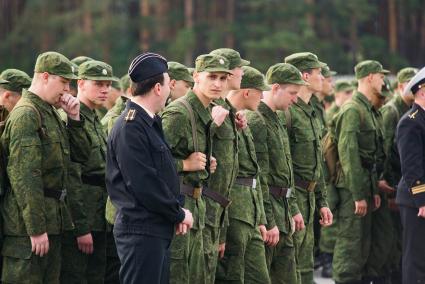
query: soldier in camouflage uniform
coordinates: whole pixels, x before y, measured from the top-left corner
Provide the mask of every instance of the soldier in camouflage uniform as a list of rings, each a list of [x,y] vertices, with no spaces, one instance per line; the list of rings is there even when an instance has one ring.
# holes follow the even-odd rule
[[[194,82],[192,77],[187,67],[181,63],[170,61],[168,64],[168,72],[170,76],[171,81],[170,82],[170,95],[167,101],[167,106],[171,102],[185,95],[192,87]]]
[[[326,115],[325,117],[326,121],[326,125],[329,126],[333,118],[339,111],[341,106],[347,101],[351,99],[353,93],[354,87],[349,80],[340,79],[335,82],[335,101],[330,108],[326,111]]]
[[[278,117],[277,110],[287,110],[297,99],[296,95],[301,86],[306,84],[301,78],[299,70],[289,64],[280,63],[269,67],[266,76],[267,82],[271,87],[271,91],[263,92],[264,98],[260,104],[257,112],[249,112],[248,117],[248,123],[253,135],[256,153],[261,172],[259,178],[263,196],[263,201],[267,224],[267,231],[265,239],[266,247],[266,257],[272,283],[297,283],[294,242],[293,241],[293,225],[290,210],[289,198],[294,187],[294,180],[289,142],[284,120]]]
[[[285,62],[292,64],[302,72],[302,77],[310,85],[301,87],[298,96],[298,101],[290,109],[286,114],[288,121],[288,132],[294,169],[295,188],[294,197],[291,208],[291,214],[294,219],[296,232],[294,238],[296,253],[298,281],[304,284],[313,282],[313,257],[314,239],[313,222],[315,210],[318,210],[320,215],[320,224],[323,226],[328,226],[332,224],[332,214],[328,207],[325,187],[323,165],[323,157],[321,149],[322,128],[321,123],[312,102],[310,100],[314,92],[320,92],[322,88],[322,81],[321,68],[327,65],[318,60],[317,55],[307,52],[293,54],[285,58]]]
[[[371,246],[371,211],[380,207],[380,198],[378,194],[377,185],[376,163],[378,158],[376,154],[379,150],[379,124],[377,112],[373,107],[372,102],[380,95],[383,83],[384,74],[389,72],[383,69],[378,61],[366,60],[356,65],[355,71],[358,82],[358,89],[353,96],[351,101],[344,104],[335,118],[335,133],[341,170],[335,185],[339,194],[338,219],[338,237],[334,248],[333,269],[333,278],[338,283],[356,283],[364,277],[366,262],[368,258]]]
[[[185,96],[169,104],[162,114],[164,133],[176,162],[176,166],[182,181],[180,187],[181,192],[184,197],[184,207],[192,212],[194,221],[192,229],[184,236],[176,236],[171,245],[171,254],[170,283],[194,283],[199,284],[206,283],[206,269],[202,234],[205,224],[205,205],[206,201],[204,195],[207,190],[209,174],[216,169],[217,163],[212,156],[212,142],[210,128],[212,124],[221,125],[228,113],[224,112],[211,113],[209,108],[212,101],[220,97],[226,89],[229,63],[226,58],[216,55],[201,55],[196,60],[196,70],[194,74],[195,85],[193,91],[189,91]]]
[[[83,63],[90,60],[94,60],[95,59],[85,56],[78,56],[74,58],[70,61],[73,63],[75,73],[74,71],[74,73],[77,77],[78,75],[78,67]],[[76,80],[72,80],[70,84],[70,92],[73,96],[77,96],[77,92],[78,92]]]
[[[224,257],[219,260],[216,276],[216,283],[270,283],[270,280],[265,258],[264,241],[266,237],[266,222],[261,189],[257,178],[259,171],[253,138],[250,129],[247,127],[238,131],[238,158],[239,168],[237,177],[229,193],[229,198],[233,201],[228,212],[229,226],[222,231],[226,231],[226,248],[224,252]],[[264,76],[257,70],[251,67],[245,66],[241,68],[244,72],[240,90],[233,90],[228,93],[226,101],[229,106],[237,111],[248,109],[252,111],[256,110],[262,96],[262,92],[271,90],[264,82]]]
[[[81,184],[76,183],[76,190],[69,195],[68,202],[75,226],[74,231],[69,231],[64,235],[62,253],[61,283],[103,283],[106,263],[106,236],[105,207],[107,194],[105,188],[106,137],[95,109],[102,106],[108,96],[111,86],[111,81],[116,80],[112,73],[112,67],[103,62],[91,60],[79,65],[78,97],[80,101],[81,116],[85,119],[84,133],[89,137],[92,144],[89,159],[84,163],[75,165],[77,172],[75,177]]]
[[[88,158],[89,141],[81,130],[85,123],[80,118],[78,100],[69,95],[69,81],[76,78],[72,69],[72,63],[64,56],[55,52],[45,52],[37,58],[34,77],[30,88],[22,92],[22,97],[9,116],[1,141],[3,150],[7,160],[7,172],[11,186],[6,190],[1,207],[4,220],[3,264],[2,281],[6,283],[59,283],[61,260],[61,238],[62,232],[73,228],[71,218],[65,200],[68,184],[68,172],[71,159],[82,162]],[[68,124],[64,126],[56,109],[61,106],[68,116]]]

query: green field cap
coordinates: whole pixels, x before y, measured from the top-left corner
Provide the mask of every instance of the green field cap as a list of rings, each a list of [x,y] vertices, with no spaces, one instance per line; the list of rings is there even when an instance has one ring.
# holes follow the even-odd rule
[[[210,54],[219,55],[220,55],[226,58],[229,62],[229,69],[231,70],[238,67],[247,66],[250,64],[250,61],[245,60],[241,58],[240,53],[235,50],[228,48],[220,48],[210,52]]]
[[[322,67],[321,74],[322,72],[323,77],[328,78],[336,75],[337,73],[337,72],[330,70],[329,66],[324,66],[326,67]]]
[[[290,64],[286,63],[279,63],[274,65],[269,68],[266,74],[266,81],[269,85],[277,83],[278,84],[288,84],[305,85],[309,84],[303,80],[301,72],[294,66]]]
[[[291,64],[301,71],[304,71],[310,69],[322,68],[326,66],[327,66],[327,64],[319,61],[317,56],[314,54],[310,52],[301,52],[299,53],[295,53],[285,57],[284,62],[287,63]]]
[[[120,78],[120,84],[121,90],[122,92],[126,92],[129,87],[130,87],[131,83],[131,82],[130,78],[128,74],[125,75]]]
[[[74,58],[70,61],[73,63],[77,65],[78,66],[79,66],[84,63],[91,60],[95,60],[94,59],[86,56],[79,56]]]
[[[243,66],[242,69],[244,73],[242,77],[241,85],[240,89],[256,89],[262,91],[269,91],[270,87],[269,86],[265,84],[265,78],[263,74],[261,72],[254,68],[249,66]]]
[[[382,64],[377,61],[373,60],[366,60],[357,64],[354,69],[355,71],[356,78],[359,79],[363,78],[371,74],[379,73],[386,74],[390,73],[390,71],[383,69]]]
[[[74,64],[70,62],[70,60],[60,53],[49,51],[39,55],[36,62],[34,72],[41,73],[46,72],[50,74],[59,76],[70,80],[75,79],[79,78],[74,74],[75,70]]]
[[[193,78],[189,72],[188,68],[184,65],[180,63],[172,61],[168,62],[168,73],[171,79],[178,80],[176,81],[182,80],[187,82],[192,83],[194,82]]]
[[[6,82],[4,83],[0,82],[2,88],[3,88],[10,91],[15,92],[21,93],[23,88],[27,88],[30,87],[32,79],[28,76],[28,74],[20,70],[14,69],[5,69],[0,75],[0,79],[4,80]]]
[[[409,81],[415,76],[418,71],[418,69],[417,68],[408,67],[401,69],[397,74],[397,81],[400,83],[408,82]]]
[[[225,57],[218,55],[209,54],[205,54],[197,57],[195,63],[195,68],[196,72],[222,72],[226,73],[231,74],[230,70],[229,69],[229,62]]]
[[[335,92],[343,92],[348,91],[356,89],[355,88],[351,81],[342,79],[340,79],[335,82]]]
[[[111,66],[105,62],[92,60],[91,61],[87,61],[79,66],[79,77],[80,79],[97,81],[119,81],[119,79],[113,75],[113,71]]]

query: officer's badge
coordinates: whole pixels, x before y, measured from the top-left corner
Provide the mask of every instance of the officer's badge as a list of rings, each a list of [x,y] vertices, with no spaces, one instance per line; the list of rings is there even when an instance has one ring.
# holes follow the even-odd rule
[[[130,109],[125,117],[125,120],[128,121],[133,121],[135,118],[136,114],[136,110],[134,109]]]
[[[416,111],[409,115],[408,115],[410,119],[415,119],[415,117],[418,112],[418,110],[416,110]]]
[[[102,72],[102,74],[106,76],[108,73],[106,69],[103,69]]]
[[[226,64],[225,63],[223,59],[219,59],[219,63],[222,65]]]

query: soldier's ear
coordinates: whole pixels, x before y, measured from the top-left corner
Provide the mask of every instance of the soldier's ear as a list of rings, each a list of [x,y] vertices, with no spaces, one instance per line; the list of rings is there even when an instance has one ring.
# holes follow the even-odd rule
[[[174,79],[170,80],[170,84],[169,82],[170,89],[174,89],[176,82],[176,81],[177,80]]]

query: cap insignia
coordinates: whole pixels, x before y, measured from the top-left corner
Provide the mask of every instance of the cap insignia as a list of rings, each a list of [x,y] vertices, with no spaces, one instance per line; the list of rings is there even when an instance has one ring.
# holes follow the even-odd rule
[[[223,59],[220,59],[219,62],[221,65],[224,65],[225,63]]]
[[[108,73],[106,69],[103,69],[102,72],[103,75],[107,75]]]

